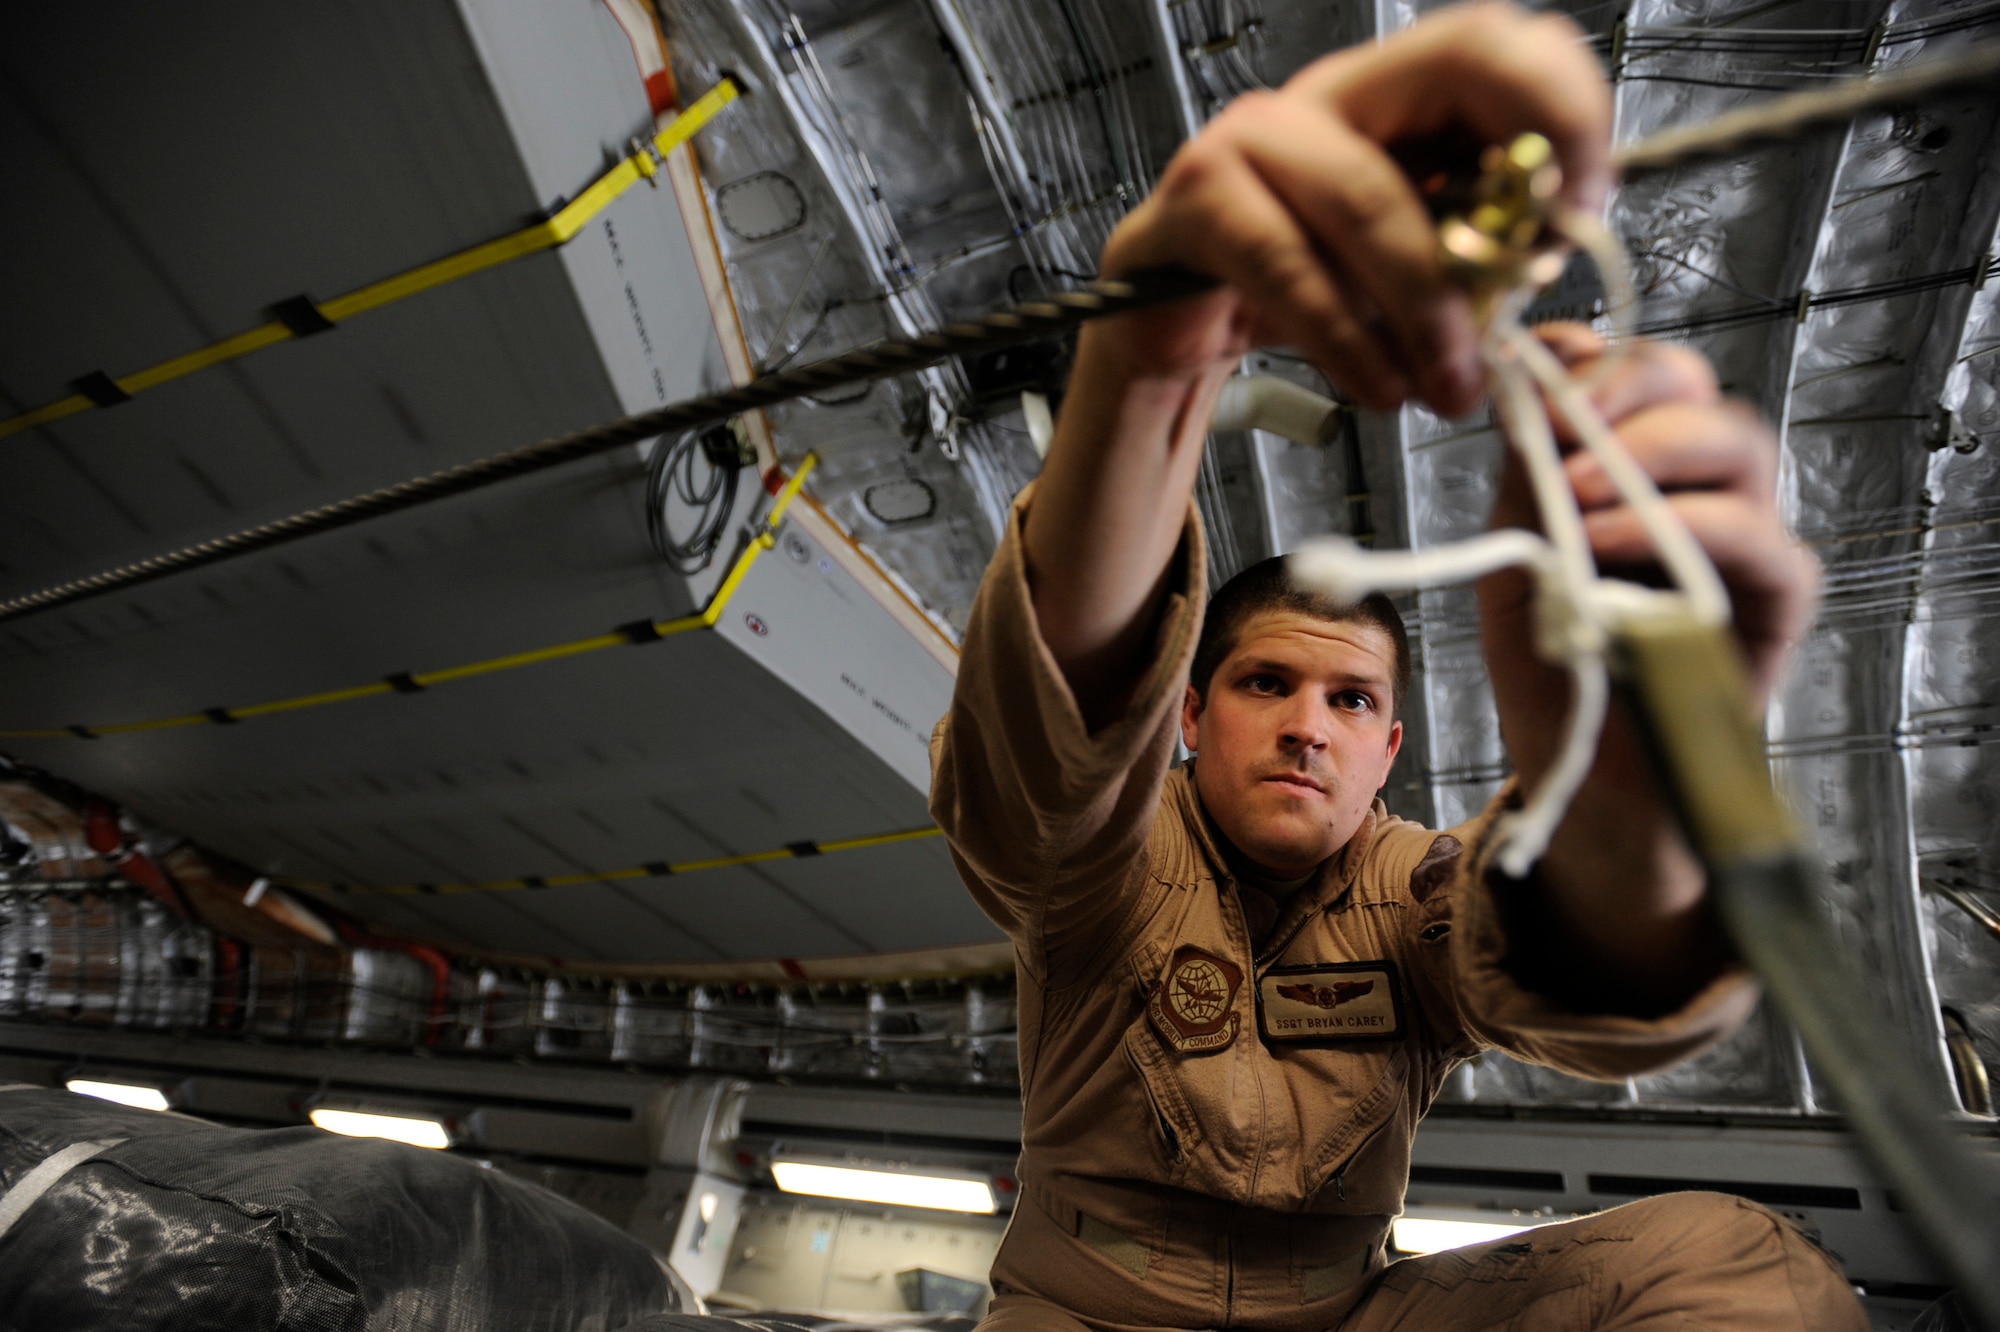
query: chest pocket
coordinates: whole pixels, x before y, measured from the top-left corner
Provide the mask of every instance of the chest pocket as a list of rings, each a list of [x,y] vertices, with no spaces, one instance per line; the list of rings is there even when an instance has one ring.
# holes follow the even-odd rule
[[[1124,1034],[1123,1048],[1154,1137],[1159,1181],[1219,1198],[1284,1211],[1391,1214],[1400,1206],[1409,1151],[1406,1099],[1410,1062],[1402,1042],[1346,1048],[1272,1048],[1258,1034],[1253,978],[1241,973],[1228,998],[1229,1014],[1205,1019],[1189,1033],[1154,1012],[1177,966],[1188,967],[1186,952],[1147,946],[1132,959],[1133,982],[1142,988],[1142,1007]],[[1209,1032],[1230,1032],[1227,1042],[1216,1044]]]

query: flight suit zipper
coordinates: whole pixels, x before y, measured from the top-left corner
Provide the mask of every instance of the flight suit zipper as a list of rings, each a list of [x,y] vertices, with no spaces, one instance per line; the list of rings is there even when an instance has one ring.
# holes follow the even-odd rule
[[[1241,1204],[1231,1203],[1224,1235],[1225,1289],[1225,1300],[1220,1327],[1225,1330],[1233,1327],[1236,1227]]]
[[[1315,907],[1302,915],[1283,936],[1268,942],[1262,951],[1253,956],[1253,972],[1261,978],[1261,972],[1276,960],[1307,925],[1317,918],[1324,907]]]
[[[1240,941],[1241,955],[1250,957],[1249,975],[1251,986],[1250,1000],[1252,1007],[1251,1028],[1255,1030],[1257,953],[1238,891],[1232,879],[1229,891],[1219,893],[1227,928],[1232,926]],[[1249,1173],[1248,1190],[1250,1196],[1256,1197],[1261,1177],[1267,1121],[1266,1091],[1263,1073],[1258,1060],[1250,1059],[1247,1066],[1257,1093],[1257,1125],[1251,1140],[1253,1151]]]
[[[1335,1187],[1337,1199],[1343,1203],[1347,1201],[1345,1189],[1345,1177],[1352,1164],[1367,1147],[1393,1120],[1395,1116],[1391,1115],[1368,1132],[1343,1161],[1332,1177],[1331,1182]]]

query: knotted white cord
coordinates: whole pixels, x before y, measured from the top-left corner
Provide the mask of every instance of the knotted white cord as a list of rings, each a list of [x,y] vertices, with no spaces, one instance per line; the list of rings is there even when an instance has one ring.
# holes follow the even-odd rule
[[[1294,580],[1348,603],[1374,591],[1402,591],[1465,581],[1510,567],[1524,568],[1533,578],[1532,637],[1537,655],[1568,673],[1572,686],[1562,745],[1533,791],[1497,826],[1497,865],[1510,876],[1521,877],[1541,858],[1594,760],[1609,701],[1608,647],[1612,633],[1631,618],[1684,607],[1705,623],[1724,624],[1730,615],[1727,593],[1712,563],[1681,519],[1590,401],[1588,390],[1629,342],[1634,293],[1621,246],[1597,218],[1569,209],[1555,218],[1555,229],[1593,259],[1605,285],[1613,346],[1583,384],[1519,320],[1534,292],[1518,288],[1493,301],[1480,344],[1503,433],[1523,462],[1544,534],[1507,529],[1428,550],[1372,552],[1341,536],[1307,542],[1288,562]],[[1621,501],[1632,508],[1675,588],[1668,593],[1601,576],[1590,552],[1583,516],[1568,478],[1544,396],[1601,466]]]

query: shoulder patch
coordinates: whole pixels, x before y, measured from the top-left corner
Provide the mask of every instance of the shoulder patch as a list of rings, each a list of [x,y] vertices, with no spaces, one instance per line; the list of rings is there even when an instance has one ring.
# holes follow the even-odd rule
[[[1172,962],[1148,1004],[1148,1015],[1161,1036],[1180,1053],[1203,1053],[1224,1048],[1235,1040],[1241,1024],[1235,1003],[1243,972],[1234,962],[1188,945],[1176,949]]]
[[[1410,895],[1420,904],[1448,884],[1457,871],[1458,863],[1464,852],[1463,844],[1456,838],[1448,834],[1440,834],[1433,842],[1428,852],[1413,870],[1409,882]]]

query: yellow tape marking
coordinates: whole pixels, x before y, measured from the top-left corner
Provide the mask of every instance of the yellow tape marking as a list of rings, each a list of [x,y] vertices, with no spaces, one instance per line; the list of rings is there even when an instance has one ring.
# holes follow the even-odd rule
[[[421,686],[428,686],[526,666],[614,647],[629,645],[629,640],[621,633],[607,633],[567,643],[427,672],[412,673],[411,680]]]
[[[654,153],[663,157],[683,144],[739,95],[734,84],[725,79],[698,99],[652,139],[650,147],[620,161],[550,219],[317,304],[320,313],[335,323],[540,251],[560,246],[581,232],[588,222],[639,180],[657,175]],[[271,321],[213,344],[113,380],[121,390],[130,396],[295,337],[282,322]],[[78,393],[0,421],[0,438],[91,409],[93,402]]]
[[[91,400],[81,394],[75,394],[6,420],[0,420],[0,438],[40,425],[89,410],[94,406]]]
[[[926,828],[818,844],[821,852],[826,853],[879,846],[930,838],[942,835],[942,828],[932,827]]]
[[[240,720],[248,718],[335,704],[361,698],[372,697],[397,692],[387,681],[377,681],[369,684],[241,707],[229,708],[229,712]]]
[[[343,886],[319,881],[290,879],[280,880],[289,886],[372,895],[403,895],[415,893],[453,894],[523,890],[531,886],[524,877],[499,880],[432,885]],[[714,869],[801,858],[790,846],[765,851],[671,863],[666,866],[670,877]],[[943,829],[931,826],[922,828],[817,843],[813,844],[821,855],[939,837]],[[644,866],[605,871],[576,873],[540,878],[535,886],[546,888],[575,886],[593,883],[658,877]]]
[[[213,719],[207,713],[195,713],[170,718],[86,728],[98,735],[122,734],[171,729],[213,723]]]
[[[809,452],[778,494],[761,530],[737,559],[702,612],[652,624],[652,633],[662,638],[697,629],[714,627],[759,555],[776,543],[774,532],[819,461],[816,453]],[[547,662],[632,643],[622,632],[615,631],[555,645],[410,675],[411,682],[426,687]],[[325,706],[398,692],[387,680],[378,680],[363,685],[225,709],[236,720]],[[92,736],[144,732],[213,723],[215,718],[205,712],[147,721],[87,727]],[[67,728],[0,731],[0,738],[83,738]]]

